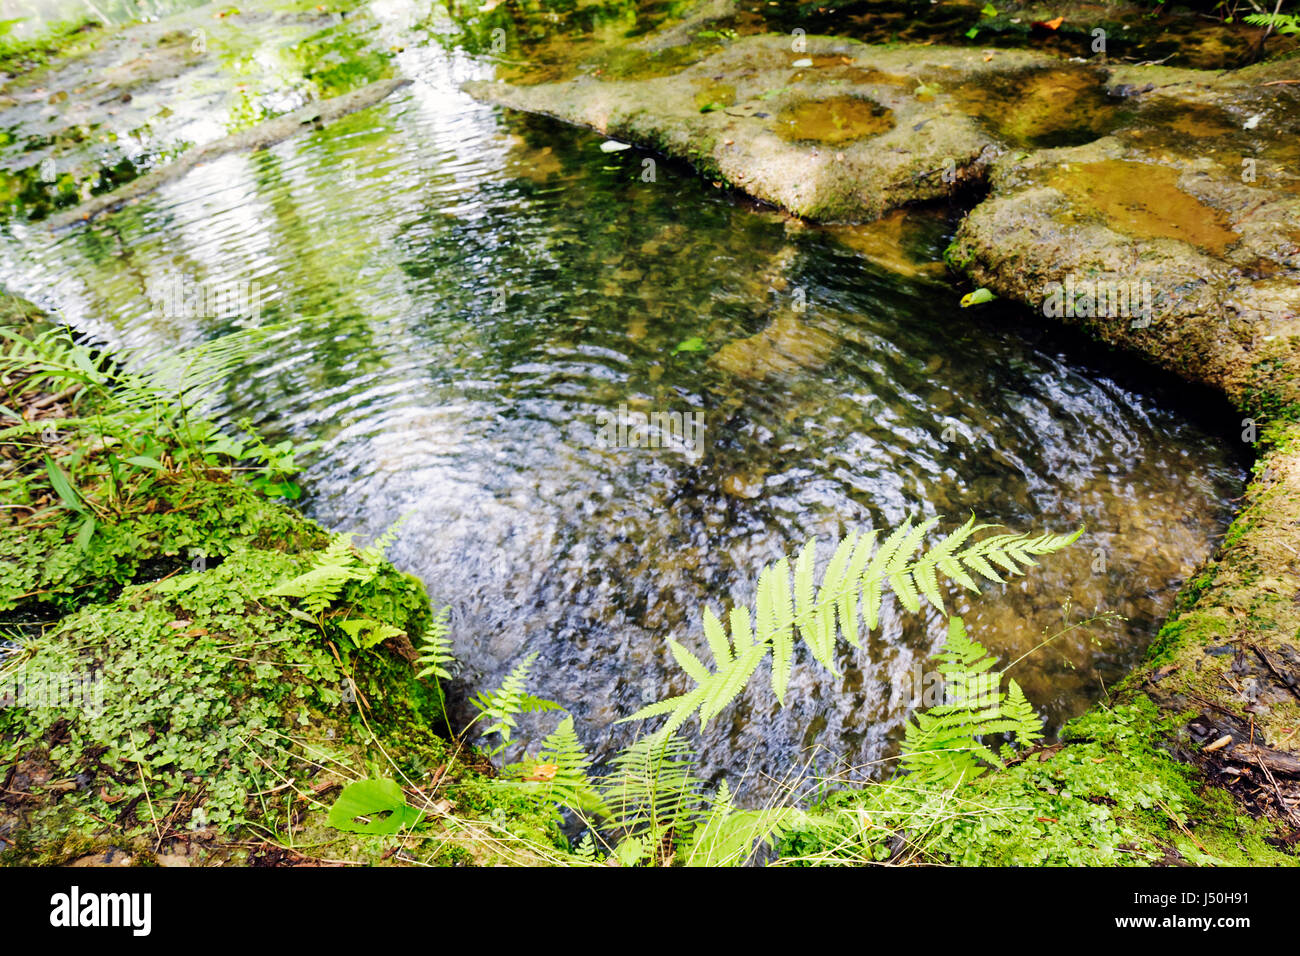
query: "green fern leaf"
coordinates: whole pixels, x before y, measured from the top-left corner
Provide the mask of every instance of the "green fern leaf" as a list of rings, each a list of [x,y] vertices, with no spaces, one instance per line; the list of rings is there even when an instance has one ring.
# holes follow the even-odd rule
[[[904,608],[918,613],[922,595],[943,613],[944,603],[939,584],[940,572],[963,587],[979,590],[965,567],[993,581],[1003,582],[990,560],[1020,574],[1016,554],[1032,565],[1031,555],[1051,553],[1075,541],[1082,530],[1071,535],[1045,534],[1032,539],[1022,534],[997,534],[968,544],[973,534],[990,527],[972,519],[915,558],[926,534],[937,524],[937,517],[917,523],[908,518],[877,547],[877,531],[844,537],[838,544],[819,586],[815,577],[815,541],[805,543],[795,563],[793,585],[785,558],[759,571],[754,610],[759,632],[753,633],[749,607],[736,604],[727,615],[731,633],[709,608],[703,612],[703,630],[714,659],[713,670],[674,642],[672,653],[697,686],[690,693],[639,709],[629,720],[669,715],[666,730],[673,733],[698,709],[702,725],[716,716],[741,693],[769,650],[772,654],[773,693],[783,705],[793,656],[793,634],[798,634],[815,660],[835,675],[835,628],[853,645],[859,645],[859,620],[871,631],[878,625],[886,580]],[[997,661],[962,632],[953,634],[939,658],[961,700],[977,701],[987,688],[970,677],[992,670]],[[987,748],[963,747],[985,760]]]
[[[759,575],[758,598],[760,610],[759,642],[770,641],[773,650],[772,671],[772,685],[774,693],[779,703],[784,704],[784,693],[788,682],[793,652],[793,615],[790,599],[789,565],[783,560]]]
[[[416,676],[421,679],[431,676],[444,680],[452,680],[452,675],[449,668],[455,661],[449,636],[448,618],[449,608],[445,607],[434,615],[423,638],[421,652],[417,658],[416,665],[420,668]]]
[[[754,644],[746,649],[721,673],[715,677],[710,690],[701,707],[701,722],[706,723],[714,717],[738,695],[766,655],[768,648],[761,644]]]
[[[716,663],[720,667],[725,666],[731,662],[732,658],[731,646],[726,634],[726,630],[710,609],[706,608],[703,615],[703,628],[709,646]]]
[[[685,647],[676,641],[669,639],[669,645],[674,658],[682,669],[698,683],[705,683],[710,680],[711,674],[707,667]]]
[[[1002,673],[992,670],[997,660],[968,635],[960,617],[952,617],[945,646],[937,656],[946,681],[944,704],[916,713],[905,727],[902,766],[919,784],[950,788],[973,779],[990,767],[1004,767],[1004,760],[985,743],[983,738],[1010,733],[1022,747],[1041,737],[1042,723],[1016,683],[1010,680],[1008,694],[1001,693]]]

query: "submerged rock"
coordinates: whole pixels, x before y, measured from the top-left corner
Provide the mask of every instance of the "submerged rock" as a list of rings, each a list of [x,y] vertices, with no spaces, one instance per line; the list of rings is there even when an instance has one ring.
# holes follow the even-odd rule
[[[826,362],[836,345],[833,336],[786,313],[778,317],[757,334],[727,343],[709,359],[710,365],[745,379],[762,380],[772,375],[804,369],[820,369]]]

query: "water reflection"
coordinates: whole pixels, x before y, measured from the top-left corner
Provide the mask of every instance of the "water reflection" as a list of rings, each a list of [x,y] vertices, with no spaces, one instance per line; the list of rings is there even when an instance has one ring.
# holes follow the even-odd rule
[[[1090,528],[1084,542],[1028,579],[956,604],[977,636],[1008,657],[1019,656],[1060,620],[1063,601],[1129,616],[1124,628],[1075,633],[1017,667],[1017,678],[1054,723],[1081,710],[1136,659],[1175,590],[1222,529],[1242,472],[1212,435],[1170,409],[1176,396],[1117,382],[1050,337],[1036,342],[996,319],[974,320],[932,274],[949,226],[943,214],[913,216],[868,234],[806,228],[659,161],[655,182],[643,181],[640,152],[601,153],[597,137],[483,108],[456,91],[477,63],[433,45],[399,53],[404,72],[421,80],[374,108],[256,154],[226,156],[97,223],[52,235],[42,225],[9,222],[0,252],[0,281],[102,338],[149,352],[231,331],[232,317],[163,317],[148,292],[167,277],[257,283],[263,320],[284,324],[270,349],[219,397],[231,418],[248,415],[270,434],[325,439],[308,472],[309,511],[330,527],[375,534],[409,513],[391,557],[424,578],[435,600],[452,605],[456,648],[465,665],[457,691],[493,684],[527,652],[540,654],[534,691],[563,703],[603,755],[634,732],[610,722],[681,687],[664,639],[672,634],[697,647],[702,603],[747,600],[758,568],[815,534],[825,542],[853,527],[893,525],[909,514],[979,517],[1020,529]],[[936,613],[901,619],[891,606],[863,652],[844,651],[838,680],[798,656],[783,711],[760,682],[700,738],[706,774],[748,768],[780,777],[813,744],[861,763],[887,754],[908,709],[912,674],[942,636]],[[702,414],[708,448],[698,459],[669,450],[601,447],[599,414],[620,408]],[[912,263],[904,275],[869,264],[853,245],[880,261]]]

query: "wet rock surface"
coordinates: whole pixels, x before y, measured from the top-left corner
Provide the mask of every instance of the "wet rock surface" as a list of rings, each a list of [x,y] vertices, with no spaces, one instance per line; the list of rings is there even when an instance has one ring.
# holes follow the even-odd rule
[[[755,36],[739,40],[670,75],[610,80],[599,76],[525,86],[476,80],[464,88],[480,99],[590,127],[605,134],[659,149],[795,214],[816,220],[870,220],[910,203],[953,195],[972,179],[979,179],[1002,143],[975,113],[962,112],[952,91],[1000,76],[1061,68],[1055,59],[1026,51],[989,51],[931,47],[871,47],[852,41],[812,36],[795,50],[789,37]],[[1077,90],[1100,89],[1101,78],[1085,68],[1066,68]]]
[[[1300,98],[1291,84],[1264,85],[1300,75],[1300,61],[1291,60],[1221,77],[1156,71],[1126,128],[1083,146],[1001,156],[990,168],[990,195],[966,217],[949,252],[950,261],[980,284],[1051,316],[1078,324],[1105,341],[1138,349],[1168,369],[1221,388],[1240,403],[1265,388],[1289,399],[1294,389],[1295,339],[1300,330],[1300,193],[1292,159],[1300,132]],[[1074,309],[1049,302],[1054,285],[1072,278],[1078,295],[1135,283],[1151,293],[1149,316],[1078,300]]]

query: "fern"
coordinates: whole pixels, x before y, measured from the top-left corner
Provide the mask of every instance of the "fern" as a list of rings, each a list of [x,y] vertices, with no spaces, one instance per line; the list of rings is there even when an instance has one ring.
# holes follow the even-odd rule
[[[1300,16],[1292,14],[1279,13],[1253,13],[1243,17],[1244,21],[1253,25],[1268,27],[1273,27],[1277,33],[1284,35],[1293,34],[1300,34]]]
[[[585,864],[595,865],[602,861],[598,855],[592,835],[589,831],[573,850],[573,854],[578,861]]]
[[[680,861],[687,866],[711,867],[743,865],[751,860],[759,846],[772,847],[789,829],[821,819],[792,806],[773,806],[755,810],[734,809],[729,786],[724,778],[713,797],[707,816],[695,827],[690,839],[679,853]]]
[[[408,511],[395,521],[367,547],[361,550],[360,554],[365,562],[372,565],[376,565],[382,561],[396,539],[402,527],[409,518],[412,512]]]
[[[90,349],[74,341],[66,329],[54,328],[28,338],[11,329],[0,329],[0,372],[21,377],[24,390],[66,387],[70,385],[103,386],[110,380]]]
[[[419,670],[416,676],[421,679],[431,676],[445,680],[451,680],[453,676],[449,669],[455,662],[449,633],[448,620],[449,608],[445,607],[433,616],[422,641],[421,651],[416,661]]]
[[[644,737],[622,751],[611,761],[612,771],[601,781],[600,792],[609,810],[609,827],[624,834],[624,841],[640,841],[645,850],[659,861],[666,857],[676,834],[688,832],[703,816],[702,781],[693,775],[696,754],[681,738],[660,732]]]
[[[16,424],[0,430],[0,442],[46,435],[46,433],[62,431],[74,431],[99,427],[106,424],[105,420],[91,417],[68,417],[66,418],[55,418],[37,419]],[[117,431],[112,428],[110,420],[107,432]]]
[[[271,596],[281,596],[299,598],[302,607],[312,618],[319,619],[325,609],[338,600],[350,582],[365,583],[374,577],[377,570],[374,564],[363,559],[352,548],[353,533],[343,533],[334,536],[330,543],[307,572],[281,584],[267,593]]]
[[[268,335],[280,326],[265,326],[229,334],[177,351],[167,351],[148,357],[126,355],[125,367],[114,379],[114,396],[126,407],[177,405],[183,413],[207,410],[215,396],[220,395],[224,384],[234,371],[264,349]]]
[[[515,718],[521,713],[557,710],[563,709],[555,702],[536,697],[528,693],[524,689],[531,669],[538,655],[534,653],[527,656],[509,672],[498,689],[489,693],[481,692],[469,701],[480,713],[475,722],[483,718],[491,723],[481,732],[485,736],[496,734],[501,743],[489,753],[497,754],[504,750],[512,740],[513,732],[517,725]]]
[[[1001,691],[1002,673],[993,669],[998,661],[980,645],[968,637],[961,617],[952,617],[947,642],[938,656],[940,673],[945,677],[946,702],[916,714],[905,730],[902,765],[917,784],[948,788],[973,779],[991,766],[1001,768],[1006,762],[985,743],[983,738],[1003,734],[1012,735],[1017,744],[1026,746],[1041,738],[1043,723],[1014,680],[1009,681],[1007,694]]]
[[[358,649],[368,649],[389,639],[400,636],[405,633],[402,629],[387,623],[367,618],[354,618],[339,621],[338,625]]]
[[[697,684],[691,692],[649,705],[623,720],[641,720],[668,715],[663,731],[671,734],[697,712],[702,727],[740,694],[769,653],[772,659],[772,689],[782,705],[790,674],[796,632],[816,661],[835,675],[836,632],[856,648],[861,645],[860,624],[869,632],[877,627],[886,586],[907,610],[919,612],[921,597],[946,614],[939,582],[939,574],[970,590],[979,591],[975,576],[1005,584],[1004,574],[1016,575],[1036,564],[1035,557],[1056,552],[1076,540],[1083,529],[1069,535],[996,534],[971,542],[973,534],[993,526],[975,523],[974,517],[917,558],[924,536],[938,523],[936,517],[915,525],[910,518],[877,545],[877,531],[845,536],[834,552],[819,585],[815,579],[816,541],[808,540],[795,562],[793,584],[788,560],[783,558],[759,572],[753,615],[748,607],[734,607],[728,617],[729,629],[706,607],[702,626],[713,660],[712,669],[676,640],[668,642],[675,660]]]
[[[235,334],[148,359],[127,353],[119,364],[111,365],[61,327],[28,338],[12,330],[0,330],[0,377],[5,380],[10,396],[46,391],[79,401],[83,395],[91,397],[94,415],[24,421],[14,411],[8,416],[19,420],[0,431],[0,441],[15,442],[52,432],[78,432],[93,436],[95,445],[105,450],[109,469],[104,476],[110,503],[117,499],[124,475],[136,471],[168,473],[188,462],[205,470],[218,453],[248,460],[260,474],[248,482],[268,495],[294,497],[300,492],[287,476],[298,470],[291,441],[269,446],[254,436],[252,442],[238,442],[221,432],[213,422],[189,413],[221,395],[226,376],[263,346],[266,328]]]
[[[536,759],[511,768],[516,779],[507,783],[516,786],[522,786],[540,798],[583,815],[609,816],[609,810],[589,775],[592,760],[575,733],[572,716],[566,716],[545,740]]]
[[[125,352],[121,367],[110,374],[90,348],[76,341],[66,329],[55,328],[29,338],[9,329],[0,330],[0,370],[22,373],[25,387],[53,388],[74,385],[101,387],[117,407],[129,411],[157,412],[186,411],[206,405],[217,394],[228,375],[264,347],[268,333],[279,327],[268,326],[227,335],[184,349],[168,351],[147,358]]]

